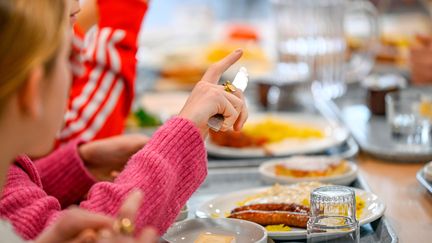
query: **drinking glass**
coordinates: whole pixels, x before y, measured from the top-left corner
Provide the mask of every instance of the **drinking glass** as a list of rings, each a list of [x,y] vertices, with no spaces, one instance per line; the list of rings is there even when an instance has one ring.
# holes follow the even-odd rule
[[[411,145],[429,146],[432,142],[431,131],[432,133],[431,124],[431,118],[432,97],[418,91],[410,90],[395,92],[386,95],[386,109],[387,121],[391,128],[391,134],[394,139],[401,143]]]
[[[328,242],[359,242],[359,224],[356,218],[356,207],[355,194],[353,190],[347,187],[341,186],[325,186],[313,190],[311,194],[311,207],[310,218],[307,225],[307,243]]]
[[[370,71],[374,63],[373,49],[378,39],[377,13],[375,7],[367,1],[335,0],[272,0],[277,38],[276,45],[278,58],[277,71],[285,76],[286,82],[300,81],[309,83],[313,94],[327,99],[338,97],[344,94],[346,88],[345,79],[357,79],[367,75]],[[366,45],[357,45],[356,50],[347,51],[347,35],[345,25],[348,21],[357,23],[352,29],[362,30],[358,38],[363,38]]]

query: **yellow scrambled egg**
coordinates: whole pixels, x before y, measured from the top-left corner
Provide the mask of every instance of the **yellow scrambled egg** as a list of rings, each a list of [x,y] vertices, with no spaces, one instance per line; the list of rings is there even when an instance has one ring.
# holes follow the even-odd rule
[[[272,232],[279,231],[277,232],[284,231],[291,231],[292,229],[290,227],[283,224],[279,224],[281,225],[269,225],[265,227],[267,231]]]
[[[282,141],[289,138],[300,139],[323,138],[325,134],[321,130],[313,127],[307,126],[303,126],[299,124],[290,123],[288,122],[274,119],[274,118],[269,117],[258,123],[253,123],[247,124],[243,129],[244,133],[252,137],[259,138],[266,138],[269,143],[274,143]]]

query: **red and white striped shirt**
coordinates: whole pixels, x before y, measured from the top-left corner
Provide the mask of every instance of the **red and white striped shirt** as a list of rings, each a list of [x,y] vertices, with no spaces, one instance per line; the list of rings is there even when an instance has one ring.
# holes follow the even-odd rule
[[[136,57],[138,36],[143,18],[148,8],[147,1],[137,0],[98,0],[99,12],[99,22],[96,30],[92,35],[89,45],[84,45],[84,35],[77,30],[73,42],[73,50],[80,53],[72,61],[73,80],[68,108],[65,118],[65,124],[57,138],[57,144],[63,144],[77,138],[87,141],[113,136],[123,133],[125,121],[130,111],[134,95],[134,85],[136,74]]]

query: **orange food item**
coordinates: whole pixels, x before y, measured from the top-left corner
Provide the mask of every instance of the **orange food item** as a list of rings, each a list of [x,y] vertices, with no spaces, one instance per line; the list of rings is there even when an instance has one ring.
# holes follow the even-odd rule
[[[231,40],[248,40],[259,41],[259,35],[253,26],[245,25],[237,24],[239,25],[234,25],[229,28],[228,33],[228,38]]]
[[[432,102],[426,99],[424,100],[422,100],[419,106],[419,111],[420,115],[429,118],[432,122]]]
[[[348,165],[346,161],[335,162],[323,160],[317,160],[315,164],[313,161],[298,161],[297,163],[293,160],[288,162],[275,165],[275,174],[279,176],[283,176],[299,178],[310,177],[319,177],[332,176],[339,175],[345,173],[348,169]]]
[[[282,224],[288,226],[303,228],[306,228],[309,217],[307,213],[301,213],[289,211],[275,211],[253,210],[247,210],[243,211],[239,211],[232,214],[227,217],[232,218],[245,220],[253,222],[264,226],[271,225],[277,225]]]
[[[376,60],[379,62],[387,63],[402,64],[406,64],[408,58],[410,45],[412,45],[407,37],[400,36],[398,37],[381,37],[380,43],[380,47],[378,49],[376,56]]]
[[[209,134],[212,141],[214,143],[220,146],[232,147],[236,148],[255,147],[260,147],[264,145],[267,141],[267,139],[263,137],[253,137],[248,135],[243,132],[228,131],[226,132],[215,132],[210,130],[210,134]]]
[[[242,206],[236,208],[231,211],[232,214],[237,212],[254,210],[257,211],[285,211],[308,214],[310,210],[310,208],[306,206],[298,204],[292,203],[263,203],[259,204],[255,204]]]

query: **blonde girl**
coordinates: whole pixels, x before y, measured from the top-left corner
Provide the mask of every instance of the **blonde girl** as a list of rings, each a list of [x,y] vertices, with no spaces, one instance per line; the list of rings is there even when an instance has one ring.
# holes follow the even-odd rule
[[[62,215],[62,210],[81,198],[90,187],[88,195],[78,207],[111,216],[118,215],[122,202],[131,191],[139,189],[144,193],[144,199],[138,210],[136,220],[136,230],[140,230],[145,226],[153,226],[161,235],[170,226],[185,203],[205,179],[207,172],[204,142],[208,132],[207,122],[212,115],[221,114],[226,118],[222,130],[232,129],[240,130],[246,120],[247,112],[241,92],[228,93],[217,83],[222,73],[241,57],[242,50],[236,51],[211,67],[197,84],[179,115],[170,120],[156,132],[150,141],[129,160],[125,168],[117,177],[114,182],[96,182],[93,176],[86,171],[82,157],[88,157],[94,147],[90,144],[74,143],[65,146],[41,160],[33,161],[28,157],[41,157],[51,150],[54,138],[62,123],[70,82],[68,38],[64,37],[65,27],[63,16],[64,11],[55,11],[61,7],[54,4],[60,0],[0,0],[0,137],[0,178],[4,178],[10,165],[0,202],[0,216],[10,221],[19,235],[26,239],[33,239]],[[119,4],[140,4],[142,0],[103,0],[114,8]]]

